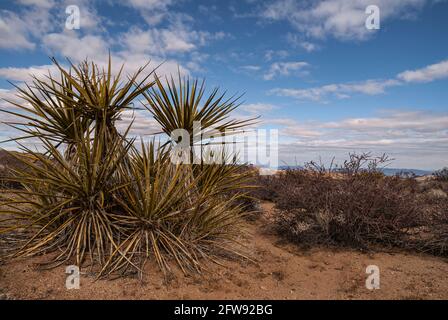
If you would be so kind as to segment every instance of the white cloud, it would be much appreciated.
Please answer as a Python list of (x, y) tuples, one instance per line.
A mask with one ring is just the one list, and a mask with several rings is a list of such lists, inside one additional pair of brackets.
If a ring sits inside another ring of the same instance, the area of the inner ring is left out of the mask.
[(289, 56), (289, 52), (285, 50), (267, 50), (265, 53), (264, 57), (266, 61), (270, 61), (274, 59), (274, 58), (283, 59)]
[[(366, 7), (373, 4), (371, 0), (331, 0), (309, 1), (282, 0), (270, 2), (262, 6), (257, 15), (264, 19), (275, 21), (286, 20), (297, 30), (306, 36), (312, 38), (323, 39), (330, 36), (340, 40), (365, 40), (376, 31), (365, 28), (365, 21), (367, 16), (365, 12)], [(374, 4), (380, 8), (381, 18), (382, 22), (395, 18), (401, 18), (405, 13), (417, 11), (423, 7), (425, 3), (432, 2), (429, 0), (377, 0)]]
[[(145, 54), (140, 54), (127, 51), (121, 51), (112, 56), (114, 65), (118, 66), (125, 65), (125, 69), (124, 69), (126, 73), (134, 73), (141, 67), (150, 61), (150, 65), (146, 68), (147, 72), (151, 71), (158, 66), (157, 71), (157, 75), (162, 76), (177, 75), (178, 71), (180, 71), (181, 75), (189, 75), (189, 70), (185, 67), (181, 65), (176, 61), (171, 59), (165, 59), (163, 60), (157, 57), (152, 56)], [(102, 62), (106, 64), (106, 61)]]
[(308, 52), (312, 52), (316, 50), (317, 50), (317, 46), (314, 44), (310, 42), (304, 41), (300, 43), (300, 46)]
[(292, 165), (297, 160), (299, 164), (322, 157), (329, 163), (334, 155), (340, 160), (346, 158), (348, 152), (357, 152), (372, 151), (377, 154), (387, 153), (396, 159), (393, 163), (393, 167), (436, 169), (447, 165), (448, 150), (446, 146), (448, 142), (448, 113), (433, 113), (425, 111), (407, 111), (390, 109), (384, 110), (374, 117), (354, 118), (348, 118), (337, 121), (298, 121), (288, 118), (264, 118), (264, 125), (279, 125), (280, 139), (280, 149), (279, 153), (280, 159)]
[(169, 26), (168, 28), (152, 28), (144, 30), (137, 27), (134, 27), (122, 35), (122, 45), (130, 50), (134, 52), (155, 54), (160, 56), (164, 56), (168, 54), (190, 52), (195, 50), (213, 40), (219, 40), (227, 36), (222, 32), (211, 33), (209, 32), (191, 30), (189, 27), (182, 23), (178, 23)]
[(28, 25), (19, 17), (15, 14), (7, 11), (2, 11), (0, 18), (0, 49), (35, 49), (35, 44), (30, 40), (29, 40), (27, 31)]
[(291, 138), (310, 138), (320, 136), (322, 133), (314, 129), (310, 126), (301, 124), (297, 121), (293, 119), (289, 118), (272, 118), (274, 119), (267, 118), (263, 118), (263, 125), (267, 125), (267, 124), (271, 125), (280, 126), (279, 134), (283, 138), (293, 137)]
[(118, 130), (124, 133), (132, 122), (132, 127), (129, 133), (131, 137), (132, 136), (140, 137), (144, 138), (146, 136), (156, 133), (161, 132), (161, 126), (157, 122), (150, 114), (147, 110), (125, 110), (121, 115), (121, 120), (118, 124)]
[(191, 51), (196, 48), (196, 45), (190, 41), (188, 34), (183, 33), (179, 34), (171, 30), (163, 29), (165, 30), (153, 29), (144, 31), (137, 28), (132, 28), (131, 30), (124, 34), (123, 40), (124, 42), (124, 46), (128, 47), (130, 51), (142, 53), (146, 52), (156, 54), (163, 55), (167, 53), (184, 52)]
[(90, 59), (104, 59), (108, 54), (109, 43), (102, 37), (97, 35), (88, 35), (79, 37), (77, 33), (68, 30), (61, 33), (51, 33), (43, 37), (43, 42), (46, 48), (54, 55), (56, 54), (71, 58), (76, 61), (80, 61), (88, 57)]
[(104, 30), (98, 25), (105, 19), (98, 15), (93, 3), (86, 0), (65, 0), (61, 1), (45, 0), (16, 0), (17, 4), (21, 5), (20, 14), (5, 10), (1, 11), (0, 20), (0, 48), (13, 49), (35, 49), (37, 43), (40, 43), (45, 35), (65, 30), (65, 24), (67, 16), (64, 9), (69, 5), (76, 5), (80, 8), (81, 32), (92, 31), (96, 32)]
[(445, 60), (438, 63), (430, 65), (421, 69), (404, 71), (396, 76), (401, 80), (407, 82), (429, 82), (440, 79), (448, 78), (448, 60)]
[(261, 70), (261, 66), (255, 65), (244, 65), (246, 66), (241, 66), (240, 68), (247, 71), (255, 71), (253, 72)]
[[(112, 45), (102, 37), (98, 35), (91, 35), (81, 36), (77, 33), (70, 31), (65, 31), (62, 33), (52, 33), (45, 36), (43, 40), (50, 53), (56, 56), (63, 56), (68, 58), (75, 64), (80, 62), (87, 58), (94, 61), (101, 67), (107, 65), (109, 54), (108, 48)], [(189, 74), (188, 70), (173, 59), (164, 59), (156, 55), (152, 55), (124, 46), (124, 49), (111, 53), (113, 63), (115, 67), (114, 72), (118, 72), (120, 66), (124, 63), (125, 67), (124, 72), (129, 74), (134, 72), (147, 63), (152, 62), (147, 68), (148, 72), (157, 66), (161, 65), (157, 70), (158, 74), (162, 75), (169, 74), (175, 74), (180, 70), (181, 74)], [(53, 75), (56, 68), (54, 65), (41, 65), (21, 68), (13, 67), (0, 68), (0, 77), (6, 79), (16, 81), (30, 81), (30, 75), (35, 75), (39, 77), (48, 74), (49, 69)]]
[(406, 135), (406, 130), (423, 133), (434, 133), (440, 131), (448, 131), (448, 115), (444, 114), (440, 114), (426, 113), (422, 111), (390, 111), (388, 112), (383, 112), (382, 117), (362, 118), (353, 118), (347, 119), (337, 122), (327, 122), (320, 127), (331, 129), (354, 130), (362, 132), (374, 130), (378, 130), (378, 132), (393, 131), (401, 131), (401, 135)]
[(276, 88), (269, 91), (272, 94), (283, 96), (292, 97), (301, 100), (306, 100), (326, 102), (326, 98), (333, 97), (340, 99), (350, 98), (352, 94), (358, 93), (359, 94), (374, 95), (383, 94), (387, 88), (397, 86), (403, 85), (407, 83), (426, 82), (430, 82), (448, 77), (448, 59), (440, 62), (420, 69), (402, 72), (398, 74), (395, 78), (382, 80), (376, 79), (371, 79), (359, 82), (330, 84), (316, 87), (300, 89), (288, 88)]
[(10, 99), (15, 96), (14, 95), (11, 90), (5, 89), (1, 89), (0, 87), (0, 99)]
[(0, 77), (12, 81), (27, 81), (31, 80), (31, 76), (35, 76), (40, 78), (49, 74), (49, 72), (54, 75), (57, 68), (53, 65), (41, 65), (39, 66), (33, 66), (25, 68), (12, 67), (0, 68)]
[[(146, 31), (133, 28), (126, 33), (107, 38), (106, 35), (89, 33), (85, 34), (64, 29), (61, 33), (49, 33), (42, 37), (42, 42), (49, 54), (53, 56), (69, 58), (72, 62), (77, 63), (87, 58), (94, 61), (101, 66), (107, 65), (109, 48), (116, 47), (111, 53), (114, 64), (118, 66), (125, 63), (125, 72), (132, 73), (151, 60), (148, 70), (161, 64), (157, 71), (160, 75), (175, 74), (180, 70), (181, 74), (189, 74), (189, 70), (169, 56), (173, 54), (188, 52), (191, 60), (186, 64), (196, 71), (201, 70), (201, 64), (207, 56), (199, 53), (196, 48), (204, 45), (209, 41), (221, 38), (226, 35), (220, 32), (213, 33), (191, 30), (180, 25), (173, 25), (168, 28), (160, 29), (150, 29)], [(19, 81), (26, 81), (30, 79), (29, 74), (39, 75), (46, 74), (49, 68), (54, 70), (54, 67), (48, 65), (19, 68), (13, 67), (0, 68), (0, 77), (10, 80)]]
[(261, 103), (254, 103), (250, 104), (244, 104), (239, 107), (238, 110), (246, 112), (251, 114), (255, 114), (259, 115), (263, 113), (267, 113), (278, 108), (277, 106), (271, 104)]
[[(287, 76), (294, 72), (298, 73), (298, 71), (302, 70), (309, 65), (308, 63), (301, 61), (299, 62), (278, 62), (271, 64), (268, 71), (264, 74), (263, 78), (266, 80), (271, 80), (278, 76)], [(304, 74), (303, 71), (302, 74)]]
[(129, 0), (128, 3), (131, 6), (138, 9), (146, 9), (159, 10), (163, 10), (167, 9), (168, 6), (174, 3), (174, 1), (172, 0)]
[(319, 47), (317, 44), (307, 41), (303, 40), (300, 36), (296, 34), (288, 33), (286, 37), (287, 42), (294, 47), (303, 49), (307, 52), (311, 52), (315, 51), (319, 49)]
[(140, 14), (147, 23), (154, 26), (161, 23), (165, 19), (176, 19), (177, 14), (170, 11), (170, 7), (174, 5), (178, 1), (172, 0), (131, 0), (124, 2), (129, 6), (137, 9)]
[(328, 97), (335, 97), (339, 99), (343, 99), (351, 97), (352, 94), (357, 93), (372, 95), (376, 95), (384, 93), (385, 89), (392, 86), (396, 86), (400, 84), (397, 80), (390, 79), (388, 80), (367, 80), (362, 82), (338, 84), (331, 84), (322, 86), (303, 89), (289, 89), (275, 88), (269, 92), (281, 96), (293, 97), (300, 100), (323, 101), (325, 102)]
[(50, 8), (54, 5), (54, 1), (52, 0), (16, 0), (19, 4), (24, 5), (35, 6), (45, 8)]

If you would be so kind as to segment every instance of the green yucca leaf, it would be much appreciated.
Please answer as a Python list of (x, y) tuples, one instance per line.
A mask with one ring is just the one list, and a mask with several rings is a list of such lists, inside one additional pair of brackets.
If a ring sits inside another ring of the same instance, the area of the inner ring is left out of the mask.
[(146, 107), (151, 113), (156, 121), (161, 125), (164, 132), (169, 135), (176, 129), (184, 129), (188, 131), (193, 139), (193, 121), (200, 121), (203, 130), (214, 127), (219, 131), (231, 130), (236, 129), (253, 124), (256, 118), (252, 118), (243, 120), (228, 120), (229, 114), (240, 105), (239, 101), (240, 97), (233, 96), (224, 100), (225, 92), (218, 97), (219, 88), (214, 89), (205, 101), (203, 101), (203, 96), (205, 92), (205, 80), (199, 85), (198, 80), (182, 79), (179, 73), (177, 86), (173, 78), (169, 81), (167, 78), (165, 86), (156, 74), (155, 79), (156, 87), (143, 93), (148, 104)]

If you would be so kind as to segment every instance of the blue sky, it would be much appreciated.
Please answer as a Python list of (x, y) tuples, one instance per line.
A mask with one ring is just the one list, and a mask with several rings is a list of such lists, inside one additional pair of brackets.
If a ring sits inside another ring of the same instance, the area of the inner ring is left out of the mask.
[[(49, 57), (54, 56), (62, 60), (66, 57), (77, 63), (87, 57), (104, 64), (110, 49), (115, 64), (126, 63), (126, 70), (131, 72), (151, 58), (154, 67), (164, 61), (158, 73), (168, 74), (177, 72), (178, 65), (183, 73), (196, 77), (205, 77), (210, 88), (216, 85), (231, 92), (245, 92), (244, 103), (235, 116), (262, 115), (260, 127), (280, 129), (280, 161), (291, 164), (322, 158), (325, 162), (334, 156), (341, 160), (349, 152), (371, 151), (376, 154), (389, 153), (395, 160), (392, 167), (435, 169), (448, 165), (448, 36), (448, 1), (434, 0), (336, 0), (302, 1), (286, 0), (268, 1), (131, 0), (127, 1), (101, 0), (88, 1), (80, 0), (10, 0), (0, 2), (0, 97), (12, 98), (15, 93), (7, 81), (26, 82), (30, 73), (41, 75), (51, 68)], [(368, 30), (365, 26), (365, 7), (376, 4), (380, 10), (380, 30)], [(68, 30), (65, 26), (67, 6), (74, 4), (80, 8), (80, 30)], [(155, 127), (154, 120), (142, 113), (137, 120), (136, 133), (143, 133)], [(8, 128), (1, 125), (0, 138), (12, 135)]]

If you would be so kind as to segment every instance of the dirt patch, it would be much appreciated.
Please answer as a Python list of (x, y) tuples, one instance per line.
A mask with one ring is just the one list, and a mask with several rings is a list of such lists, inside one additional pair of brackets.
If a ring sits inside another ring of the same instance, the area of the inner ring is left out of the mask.
[[(225, 266), (211, 265), (203, 275), (185, 276), (176, 273), (176, 277), (164, 278), (151, 263), (146, 266), (146, 275), (142, 280), (135, 278), (121, 278), (113, 280), (97, 280), (86, 270), (82, 270), (80, 289), (67, 290), (65, 286), (66, 277), (64, 265), (52, 270), (37, 271), (33, 266), (43, 258), (16, 260), (0, 267), (0, 299), (448, 299), (448, 260), (421, 254), (410, 254), (405, 252), (379, 253), (371, 254), (348, 250), (332, 250), (327, 248), (301, 249), (296, 246), (282, 242), (268, 227), (272, 213), (272, 203), (262, 203), (265, 214), (258, 221), (248, 222), (248, 228), (251, 232), (249, 249), (255, 262), (241, 261), (227, 261)], [(368, 265), (377, 265), (380, 269), (380, 290), (369, 291), (365, 286), (366, 275), (365, 270)]]

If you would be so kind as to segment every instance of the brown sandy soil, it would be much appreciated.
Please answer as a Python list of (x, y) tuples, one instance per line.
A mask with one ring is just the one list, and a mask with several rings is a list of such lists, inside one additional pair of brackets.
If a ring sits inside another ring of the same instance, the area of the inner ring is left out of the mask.
[[(36, 271), (32, 265), (40, 259), (16, 260), (0, 267), (0, 297), (15, 299), (448, 299), (448, 260), (425, 255), (410, 254), (404, 252), (367, 254), (354, 251), (317, 248), (306, 251), (282, 242), (273, 232), (267, 230), (265, 226), (269, 224), (269, 215), (272, 211), (272, 204), (263, 203), (265, 214), (258, 221), (247, 223), (251, 232), (250, 247), (255, 263), (244, 261), (226, 261), (226, 267), (211, 265), (208, 271), (202, 276), (177, 276), (168, 280), (163, 278), (152, 266), (148, 266), (148, 271), (143, 280), (132, 278), (122, 278), (114, 280), (96, 280), (87, 274), (82, 274), (80, 289), (66, 290), (65, 285), (65, 266), (46, 271)], [(377, 265), (380, 269), (381, 289), (371, 291), (365, 288), (366, 275), (365, 270), (368, 265)]]

